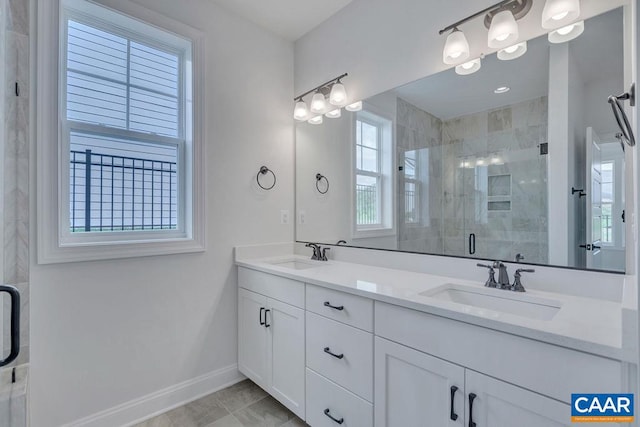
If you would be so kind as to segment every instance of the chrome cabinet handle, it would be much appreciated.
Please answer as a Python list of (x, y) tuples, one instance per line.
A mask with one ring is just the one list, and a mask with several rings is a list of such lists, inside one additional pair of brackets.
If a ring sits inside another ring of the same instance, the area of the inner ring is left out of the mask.
[(344, 310), (344, 306), (338, 306), (330, 305), (332, 304), (328, 301), (325, 301), (324, 304), (325, 307), (327, 307), (340, 311)]
[(324, 414), (328, 417), (333, 421), (338, 424), (343, 424), (344, 422), (344, 418), (337, 419), (330, 414), (330, 409), (328, 408), (324, 410)]
[(5, 366), (14, 361), (18, 356), (20, 349), (20, 341), (19, 337), (20, 333), (20, 296), (19, 292), (15, 287), (7, 285), (0, 285), (0, 292), (6, 292), (10, 295), (11, 301), (11, 325), (10, 329), (11, 339), (11, 343), (10, 354), (4, 359), (0, 361), (0, 367)]
[(339, 355), (332, 352), (331, 353), (330, 347), (325, 347), (324, 350), (324, 352), (338, 359), (342, 359), (344, 358), (344, 354), (339, 354)]

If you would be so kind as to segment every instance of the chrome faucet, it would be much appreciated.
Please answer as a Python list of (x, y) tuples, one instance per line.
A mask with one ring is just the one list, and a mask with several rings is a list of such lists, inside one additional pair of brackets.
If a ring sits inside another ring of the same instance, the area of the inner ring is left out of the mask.
[(528, 273), (532, 273), (536, 271), (533, 269), (517, 269), (514, 276), (514, 282), (512, 286), (511, 285), (511, 290), (517, 292), (525, 292), (525, 289), (521, 282), (521, 273), (525, 272)]
[(506, 265), (499, 261), (495, 261), (492, 267), (499, 270), (498, 277), (497, 287), (501, 289), (511, 289), (511, 286)]
[(479, 267), (487, 268), (489, 271), (489, 277), (484, 286), (486, 287), (495, 288), (497, 287), (497, 283), (495, 280), (495, 273), (494, 269), (492, 265), (488, 265), (479, 263), (476, 265)]
[(329, 248), (323, 248), (318, 244), (312, 243), (308, 243), (304, 246), (307, 247), (313, 248), (313, 253), (310, 260), (327, 261), (328, 261), (327, 252), (331, 249)]
[(320, 245), (313, 243), (307, 243), (304, 247), (309, 247), (313, 249), (313, 253), (311, 257), (311, 260), (319, 260), (322, 255), (321, 253), (321, 249)]

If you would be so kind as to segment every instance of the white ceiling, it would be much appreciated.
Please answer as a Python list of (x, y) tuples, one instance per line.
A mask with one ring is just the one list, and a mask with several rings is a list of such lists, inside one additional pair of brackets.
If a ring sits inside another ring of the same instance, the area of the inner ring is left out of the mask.
[[(527, 53), (520, 58), (510, 61), (501, 61), (493, 54), (485, 58), (479, 71), (469, 76), (459, 76), (452, 69), (415, 81), (394, 90), (397, 95), (419, 108), (445, 120), (495, 108), (547, 95), (549, 74), (549, 44), (546, 35), (529, 41)], [(622, 29), (623, 17), (621, 8), (612, 11), (585, 21), (585, 33), (571, 43), (572, 55), (577, 65), (584, 83), (615, 73), (623, 73), (623, 33)], [(512, 89), (505, 94), (494, 94), (494, 89), (506, 85)]]
[(353, 0), (317, 0), (313, 1), (305, 0), (212, 0), (217, 4), (289, 40), (294, 41), (301, 37), (351, 2)]

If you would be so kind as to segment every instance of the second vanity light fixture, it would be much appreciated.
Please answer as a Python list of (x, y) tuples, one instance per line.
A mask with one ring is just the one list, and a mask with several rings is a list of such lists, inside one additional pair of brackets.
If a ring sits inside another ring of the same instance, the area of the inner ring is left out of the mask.
[[(512, 60), (520, 57), (527, 52), (527, 41), (519, 41), (519, 29), (517, 21), (527, 15), (532, 6), (533, 0), (504, 0), (450, 25), (439, 31), (440, 35), (450, 31), (447, 37), (443, 51), (443, 63), (450, 65), (456, 65), (455, 70), (457, 74), (464, 75), (472, 74), (480, 69), (483, 56), (469, 60), (470, 54), (469, 43), (464, 33), (458, 27), (471, 20), (484, 15), (484, 23), (488, 30), (487, 39), (488, 48), (499, 49), (496, 56), (501, 60)], [(580, 0), (546, 0), (542, 15), (542, 27), (551, 31), (548, 36), (549, 41), (553, 43), (562, 43), (578, 37), (584, 30), (584, 21), (576, 22), (580, 15)]]
[[(293, 116), (295, 120), (302, 121), (307, 121), (311, 124), (323, 124), (323, 116), (330, 118), (339, 118), (343, 107), (349, 111), (358, 111), (362, 109), (362, 101), (348, 104), (348, 98), (345, 86), (340, 81), (349, 75), (345, 73), (320, 85), (294, 98), (295, 105)], [(304, 97), (311, 94), (313, 93), (309, 107), (304, 100)]]

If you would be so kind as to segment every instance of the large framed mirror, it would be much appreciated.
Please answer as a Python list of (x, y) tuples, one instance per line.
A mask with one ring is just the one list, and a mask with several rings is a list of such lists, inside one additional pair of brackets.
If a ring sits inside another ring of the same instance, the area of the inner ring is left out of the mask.
[(621, 272), (625, 271), (625, 151), (606, 97), (625, 92), (625, 44), (624, 15), (621, 6), (586, 21), (583, 35), (564, 44), (551, 44), (545, 36), (528, 41), (526, 54), (514, 60), (500, 60), (494, 54), (483, 58), (481, 69), (470, 75), (458, 75), (450, 69), (364, 100), (361, 112), (343, 111), (340, 118), (325, 118), (323, 124), (298, 123), (296, 130), (296, 237), (298, 241), (474, 258)]

